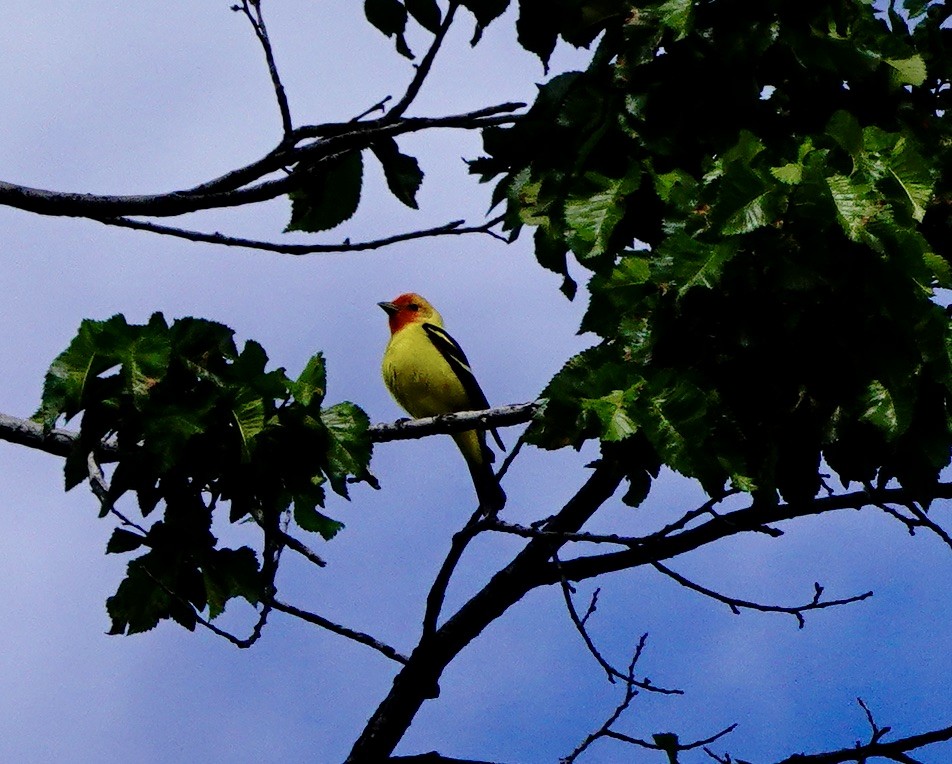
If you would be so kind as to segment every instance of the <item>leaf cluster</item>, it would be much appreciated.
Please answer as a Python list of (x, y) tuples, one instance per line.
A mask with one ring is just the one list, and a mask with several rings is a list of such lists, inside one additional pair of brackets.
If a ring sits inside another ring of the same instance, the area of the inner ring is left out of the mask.
[(944, 3), (893, 3), (881, 14), (866, 0), (783, 2), (779, 0), (657, 0), (646, 2), (563, 0), (542, 20), (540, 4), (520, 2), (520, 42), (546, 61), (558, 37), (576, 45), (599, 39), (590, 67), (556, 77), (541, 87), (530, 112), (514, 126), (484, 129), (485, 156), (470, 164), (483, 181), (495, 180), (494, 203), (505, 205), (506, 224), (514, 235), (531, 226), (539, 263), (563, 276), (563, 290), (571, 297), (577, 288), (569, 273), (569, 255), (589, 272), (590, 305), (580, 328), (599, 336), (599, 344), (570, 361), (545, 390), (548, 405), (530, 435), (535, 443), (552, 448), (598, 438), (604, 443), (637, 442), (632, 470), (639, 481), (660, 462), (697, 479), (715, 496), (729, 483), (769, 500), (812, 498), (822, 485), (821, 459), (844, 481), (897, 481), (925, 497), (950, 458), (952, 383), (949, 320), (939, 301), (950, 279), (952, 140), (947, 112), (952, 74), (952, 36)]
[[(283, 369), (267, 370), (267, 356), (259, 344), (249, 340), (240, 351), (228, 326), (190, 317), (168, 324), (158, 312), (145, 325), (130, 325), (121, 314), (104, 321), (84, 320), (69, 347), (54, 360), (46, 376), (41, 406), (35, 417), (49, 431), (62, 416), (68, 420), (81, 414), (79, 436), (64, 465), (67, 490), (89, 478), (91, 465), (107, 440), (114, 448), (109, 455), (117, 460), (101, 509), (104, 517), (126, 493), (134, 494), (143, 520), (162, 515), (147, 528), (126, 519), (109, 540), (107, 552), (145, 551), (129, 563), (127, 576), (107, 603), (114, 634), (149, 630), (162, 619), (171, 618), (191, 629), (203, 610), (214, 619), (235, 596), (256, 605), (273, 585), (274, 570), (289, 513), (300, 528), (330, 539), (344, 526), (317, 509), (325, 504), (326, 484), (345, 498), (350, 477), (374, 483), (368, 469), (371, 452), (366, 415), (351, 402), (322, 408), (327, 381), (322, 355), (313, 356), (297, 379), (290, 379)], [(230, 523), (252, 520), (263, 533), (264, 560), (248, 547), (222, 549), (212, 531), (213, 512), (225, 503)]]

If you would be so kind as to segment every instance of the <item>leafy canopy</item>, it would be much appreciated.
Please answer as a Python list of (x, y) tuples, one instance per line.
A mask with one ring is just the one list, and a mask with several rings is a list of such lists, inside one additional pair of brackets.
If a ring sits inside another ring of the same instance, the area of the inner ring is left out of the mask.
[(733, 0), (628, 2), (563, 0), (554, 3), (520, 2), (519, 40), (546, 62), (557, 40), (599, 46), (587, 70), (560, 75), (541, 87), (529, 114), (515, 125), (484, 130), (485, 156), (471, 163), (471, 171), (495, 183), (494, 202), (505, 205), (507, 225), (514, 235), (531, 226), (539, 263), (562, 275), (568, 296), (577, 290), (566, 265), (570, 254), (589, 273), (590, 304), (580, 329), (598, 336), (598, 345), (570, 361), (546, 389), (547, 406), (530, 437), (548, 449), (586, 441), (641, 441), (630, 468), (637, 483), (660, 462), (697, 479), (714, 495), (731, 483), (768, 501), (810, 499), (821, 487), (821, 458), (845, 482), (894, 480), (926, 497), (950, 455), (949, 401), (952, 394), (949, 320), (938, 299), (950, 285), (951, 138), (947, 108), (952, 61), (944, 3), (895, 2), (882, 14), (867, 0)]
[(290, 512), (299, 527), (330, 540), (344, 525), (316, 509), (325, 505), (325, 483), (345, 498), (350, 477), (375, 483), (368, 470), (371, 453), (367, 416), (352, 403), (322, 407), (327, 383), (322, 355), (313, 356), (295, 381), (281, 369), (267, 371), (267, 356), (259, 344), (249, 340), (239, 353), (230, 328), (194, 317), (175, 321), (170, 327), (158, 312), (144, 325), (130, 325), (121, 314), (105, 321), (85, 320), (70, 345), (49, 367), (38, 418), (49, 431), (59, 419), (82, 415), (79, 437), (64, 466), (67, 490), (90, 478), (90, 458), (102, 457), (102, 442), (114, 445), (110, 458), (117, 461), (103, 504), (103, 517), (124, 494), (134, 492), (142, 518), (149, 518), (161, 506), (161, 517), (146, 528), (131, 521), (114, 532), (106, 551), (116, 553), (146, 550), (129, 563), (127, 575), (107, 604), (114, 633), (144, 631), (169, 617), (193, 629), (196, 613), (207, 609), (212, 619), (221, 613), (229, 599), (240, 596), (254, 605), (269, 593), (272, 573), (250, 548), (221, 548), (211, 531), (214, 512), (226, 501), (231, 523), (251, 519), (261, 529), (265, 547), (272, 551), (282, 543), (279, 528)]

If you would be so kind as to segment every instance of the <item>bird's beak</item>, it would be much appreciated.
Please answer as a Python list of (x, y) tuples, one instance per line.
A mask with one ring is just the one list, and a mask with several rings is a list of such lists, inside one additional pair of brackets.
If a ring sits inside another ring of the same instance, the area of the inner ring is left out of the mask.
[(378, 306), (384, 310), (388, 315), (392, 315), (396, 314), (400, 310), (397, 306), (390, 302), (377, 302)]

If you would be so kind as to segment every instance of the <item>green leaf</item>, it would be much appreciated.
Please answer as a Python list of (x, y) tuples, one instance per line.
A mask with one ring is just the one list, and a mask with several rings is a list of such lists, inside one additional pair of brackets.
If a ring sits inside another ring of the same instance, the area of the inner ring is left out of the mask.
[(386, 36), (395, 38), (397, 51), (408, 58), (414, 58), (408, 47), (404, 36), (408, 16), (406, 7), (398, 0), (365, 0), (364, 7), (366, 19)]
[(291, 219), (285, 231), (319, 232), (333, 228), (352, 217), (358, 206), (361, 194), (363, 167), (362, 156), (359, 151), (351, 151), (340, 156), (328, 159), (313, 167), (301, 168), (296, 171), (301, 180), (301, 185), (289, 194), (292, 204)]
[(675, 40), (680, 40), (686, 37), (689, 31), (693, 13), (693, 0), (668, 0), (659, 6), (658, 10), (662, 24), (675, 32)]
[(884, 434), (888, 440), (894, 439), (907, 428), (911, 414), (911, 407), (908, 402), (896, 398), (890, 390), (880, 381), (874, 380), (866, 389), (863, 399), (864, 408), (859, 418), (872, 424)]
[(780, 213), (780, 204), (770, 185), (756, 172), (745, 166), (732, 166), (720, 182), (717, 199), (709, 214), (713, 225), (720, 226), (720, 232), (727, 236), (748, 233), (761, 227), (772, 224)]
[(128, 531), (121, 528), (115, 528), (106, 548), (106, 553), (111, 554), (122, 553), (132, 551), (140, 547), (146, 540), (140, 533)]
[(374, 143), (372, 149), (381, 163), (389, 189), (397, 199), (410, 208), (417, 209), (416, 195), (422, 183), (424, 175), (415, 158), (401, 153), (398, 149), (396, 142), (390, 138), (385, 138)]
[(144, 633), (152, 629), (163, 619), (171, 617), (172, 607), (172, 597), (158, 582), (148, 569), (149, 554), (131, 561), (127, 569), (127, 576), (120, 584), (115, 594), (107, 599), (106, 605), (112, 624), (109, 635)]
[(509, 7), (509, 0), (461, 0), (461, 5), (469, 10), (476, 17), (476, 27), (470, 44), (474, 46), (479, 42), (486, 26), (501, 15)]
[(582, 410), (594, 413), (602, 424), (601, 440), (608, 442), (617, 442), (634, 435), (638, 430), (637, 424), (631, 419), (626, 410), (627, 404), (626, 398), (634, 394), (632, 390), (626, 391), (616, 390), (601, 398), (581, 400)]
[(341, 496), (348, 497), (347, 481), (348, 475), (354, 475), (359, 479), (373, 481), (369, 474), (369, 465), (372, 454), (372, 445), (369, 434), (370, 420), (366, 413), (356, 405), (348, 402), (343, 402), (325, 409), (321, 413), (321, 418), (327, 432), (328, 442), (326, 471), (333, 490)]
[(879, 214), (882, 208), (882, 203), (869, 184), (855, 183), (849, 176), (835, 175), (825, 179), (837, 211), (837, 219), (849, 238), (855, 241), (861, 240), (861, 234), (873, 218)]
[(932, 273), (939, 286), (947, 289), (952, 288), (952, 267), (948, 261), (944, 258), (931, 252), (926, 252), (923, 256), (926, 265)]
[(406, 9), (413, 18), (423, 27), (434, 34), (438, 32), (441, 24), (442, 16), (441, 12), (436, 0), (405, 0)]
[(315, 507), (308, 503), (295, 501), (294, 508), (294, 518), (297, 525), (306, 531), (319, 533), (326, 540), (331, 540), (339, 531), (345, 527), (343, 523), (332, 519), (317, 511)]
[(233, 413), (235, 423), (241, 439), (241, 445), (242, 457), (245, 462), (250, 462), (252, 444), (256, 437), (265, 429), (265, 402), (258, 393), (247, 388), (241, 388), (234, 402)]
[(927, 70), (925, 62), (921, 55), (917, 53), (911, 57), (900, 59), (884, 59), (885, 63), (892, 69), (892, 78), (895, 85), (900, 86), (905, 85), (920, 86), (925, 82), (927, 75)]
[(677, 233), (667, 238), (658, 249), (657, 255), (654, 259), (653, 280), (676, 288), (678, 296), (682, 297), (690, 290), (696, 287), (712, 289), (717, 286), (725, 265), (736, 253), (736, 245), (726, 240), (714, 246), (683, 233)]
[(253, 550), (247, 547), (236, 549), (215, 549), (203, 560), (202, 569), (210, 618), (215, 619), (223, 612), (228, 601), (239, 596), (253, 605), (261, 600), (261, 582), (257, 558)]
[(84, 320), (81, 324), (78, 333), (67, 348), (52, 363), (45, 377), (41, 406), (35, 416), (48, 429), (54, 427), (59, 416), (65, 416), (67, 421), (77, 414), (85, 405), (85, 393), (92, 380), (119, 364), (119, 351), (132, 339), (132, 333), (123, 316), (117, 315), (105, 321)]
[(934, 179), (931, 167), (913, 147), (903, 138), (899, 138), (889, 162), (889, 170), (893, 178), (900, 186), (911, 209), (911, 216), (920, 223), (925, 215), (926, 209), (932, 198)]
[(802, 181), (803, 175), (803, 166), (798, 163), (789, 163), (784, 165), (770, 168), (771, 175), (782, 183), (789, 185), (797, 185)]
[(566, 229), (566, 240), (575, 255), (581, 260), (595, 259), (611, 253), (611, 239), (616, 227), (625, 215), (625, 198), (639, 187), (641, 176), (640, 169), (636, 166), (625, 178), (614, 179), (593, 173), (586, 175), (584, 186), (565, 202), (564, 214)]
[(326, 392), (326, 370), (324, 358), (322, 353), (318, 353), (310, 358), (299, 376), (291, 388), (295, 399), (307, 409), (313, 405), (319, 406), (323, 399)]
[(864, 138), (863, 131), (854, 115), (845, 111), (837, 111), (831, 118), (825, 131), (846, 151), (855, 159), (861, 154), (864, 148)]

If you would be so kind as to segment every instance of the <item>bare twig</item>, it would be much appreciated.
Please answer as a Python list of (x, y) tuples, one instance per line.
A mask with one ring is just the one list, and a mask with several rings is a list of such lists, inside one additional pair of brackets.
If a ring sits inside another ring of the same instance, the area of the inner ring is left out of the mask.
[[(580, 617), (573, 601), (574, 590), (564, 576), (560, 582), (566, 607), (573, 624), (585, 643), (587, 649), (606, 674), (608, 681), (614, 684), (616, 678), (628, 684), (629, 688), (635, 688), (662, 694), (683, 694), (683, 691), (662, 688), (654, 685), (648, 680), (636, 680), (631, 671), (643, 649), (647, 635), (642, 636), (635, 653), (635, 660), (627, 674), (619, 671), (608, 662), (597, 648), (586, 627), (586, 622), (595, 610), (599, 591), (598, 589), (593, 596), (585, 615)], [(553, 561), (558, 567), (560, 563), (557, 555), (553, 555)]]
[(286, 93), (278, 72), (268, 32), (261, 8), (261, 0), (241, 0), (241, 6), (233, 6), (231, 10), (243, 12), (251, 24), (264, 52), (280, 112), (285, 140), (290, 140), (293, 132), (293, 125)]
[(613, 730), (608, 730), (604, 736), (650, 750), (662, 751), (670, 755), (686, 751), (704, 747), (731, 733), (737, 728), (739, 724), (735, 723), (706, 738), (685, 744), (679, 743), (678, 736), (671, 733), (657, 734), (653, 736), (653, 743), (623, 734)]
[(480, 506), (468, 520), (462, 529), (453, 536), (450, 549), (440, 568), (428, 593), (423, 621), (423, 635), (424, 639), (435, 632), (447, 589), (453, 573), (470, 541), (486, 527), (483, 517), (483, 511)]
[(657, 570), (682, 586), (728, 606), (734, 614), (739, 614), (742, 609), (746, 609), (764, 612), (782, 613), (792, 615), (797, 619), (798, 627), (802, 629), (805, 625), (804, 612), (812, 610), (817, 610), (849, 604), (865, 600), (873, 596), (873, 591), (868, 591), (863, 594), (836, 600), (820, 601), (824, 588), (818, 583), (814, 583), (814, 597), (808, 604), (797, 606), (788, 606), (766, 605), (725, 595), (698, 584), (677, 573), (659, 562), (655, 562), (651, 565)]
[(599, 729), (590, 734), (567, 756), (560, 759), (560, 764), (571, 764), (593, 743), (599, 739), (606, 736), (611, 727), (626, 710), (638, 693), (634, 681), (634, 670), (646, 643), (647, 634), (643, 634), (640, 640), (629, 665), (626, 677), (626, 689), (622, 700), (612, 713)]
[(197, 242), (298, 256), (312, 254), (366, 251), (379, 249), (398, 243), (425, 238), (474, 234), (485, 234), (497, 239), (502, 237), (492, 229), (497, 221), (491, 221), (479, 226), (465, 226), (463, 220), (458, 220), (434, 227), (361, 242), (344, 242), (329, 244), (306, 244), (273, 242), (226, 235), (219, 232), (209, 233), (123, 217), (98, 220), (106, 225), (148, 232)]
[(405, 93), (393, 107), (388, 115), (384, 117), (385, 121), (392, 121), (400, 118), (415, 99), (430, 71), (436, 56), (453, 22), (454, 16), (459, 6), (459, 0), (451, 0), (443, 20), (429, 48), (417, 67), (414, 75)]
[(302, 542), (285, 531), (280, 531), (280, 539), (282, 544), (305, 558), (318, 567), (325, 567), (327, 563), (318, 555)]
[(860, 699), (857, 699), (865, 714), (871, 729), (871, 737), (868, 743), (861, 745), (857, 743), (854, 747), (814, 754), (793, 754), (777, 764), (842, 764), (846, 762), (856, 762), (863, 764), (872, 759), (879, 758), (906, 764), (917, 764), (908, 754), (912, 751), (937, 743), (952, 740), (952, 726), (902, 738), (889, 742), (883, 742), (884, 736), (892, 730), (888, 727), (879, 727), (865, 703)]
[(323, 617), (275, 599), (270, 604), (277, 610), (320, 627), (351, 640), (372, 648), (391, 660), (403, 664), (407, 663), (408, 658), (392, 647), (369, 635), (337, 624)]

